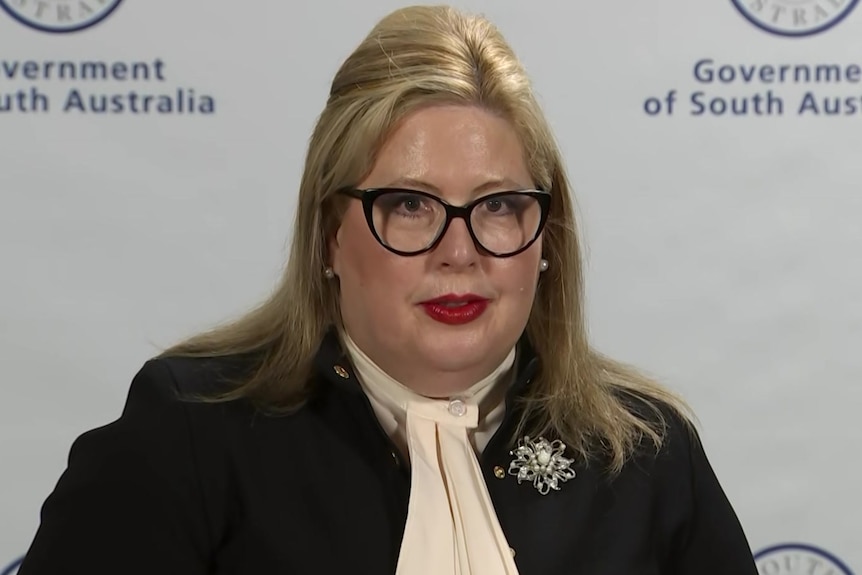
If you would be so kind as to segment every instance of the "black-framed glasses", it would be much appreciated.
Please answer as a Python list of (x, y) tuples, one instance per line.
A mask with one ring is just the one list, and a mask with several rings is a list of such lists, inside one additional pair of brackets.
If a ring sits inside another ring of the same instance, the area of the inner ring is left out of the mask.
[(445, 234), (453, 219), (462, 218), (476, 246), (486, 253), (496, 257), (510, 257), (522, 252), (535, 242), (547, 221), (551, 199), (550, 193), (540, 190), (506, 191), (485, 195), (464, 206), (455, 206), (432, 194), (421, 191), (397, 188), (381, 188), (365, 189), (345, 188), (338, 192), (361, 200), (367, 223), (377, 241), (391, 252), (404, 256), (418, 255), (434, 248)]

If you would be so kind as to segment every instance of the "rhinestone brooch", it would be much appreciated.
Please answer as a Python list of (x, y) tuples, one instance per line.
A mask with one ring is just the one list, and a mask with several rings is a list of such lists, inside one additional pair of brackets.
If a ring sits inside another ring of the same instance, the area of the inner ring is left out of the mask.
[(509, 453), (516, 457), (509, 465), (509, 474), (516, 476), (519, 484), (525, 481), (531, 482), (541, 495), (547, 495), (552, 489), (560, 491), (560, 484), (574, 478), (576, 474), (571, 467), (574, 460), (563, 456), (566, 448), (565, 444), (558, 440), (550, 442), (541, 437), (534, 441), (528, 435), (518, 441), (518, 447)]

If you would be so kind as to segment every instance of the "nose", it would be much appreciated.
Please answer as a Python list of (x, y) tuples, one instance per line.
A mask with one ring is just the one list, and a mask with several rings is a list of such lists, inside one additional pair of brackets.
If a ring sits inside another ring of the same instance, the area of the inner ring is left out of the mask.
[(454, 218), (447, 229), (436, 247), (432, 252), (432, 257), (438, 266), (459, 269), (471, 267), (478, 262), (480, 254), (471, 236), (466, 223), (463, 218)]

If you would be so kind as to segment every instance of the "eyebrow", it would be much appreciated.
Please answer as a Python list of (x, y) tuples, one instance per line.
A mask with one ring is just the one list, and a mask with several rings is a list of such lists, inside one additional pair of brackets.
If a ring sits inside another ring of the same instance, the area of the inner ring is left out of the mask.
[[(489, 180), (472, 190), (472, 194), (480, 194), (493, 189), (520, 190), (529, 188), (532, 186), (524, 186), (508, 178), (497, 179)], [(428, 182), (419, 179), (407, 177), (401, 177), (389, 182), (385, 187), (394, 187), (417, 188), (422, 189), (442, 196), (442, 194), (439, 188)]]

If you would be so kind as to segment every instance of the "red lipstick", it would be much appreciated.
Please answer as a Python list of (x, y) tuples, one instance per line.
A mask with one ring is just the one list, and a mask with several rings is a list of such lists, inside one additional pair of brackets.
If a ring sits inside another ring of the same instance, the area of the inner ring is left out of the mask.
[(475, 320), (486, 310), (489, 299), (473, 294), (447, 294), (440, 297), (425, 301), (420, 304), (428, 316), (439, 322), (451, 325), (465, 324)]

